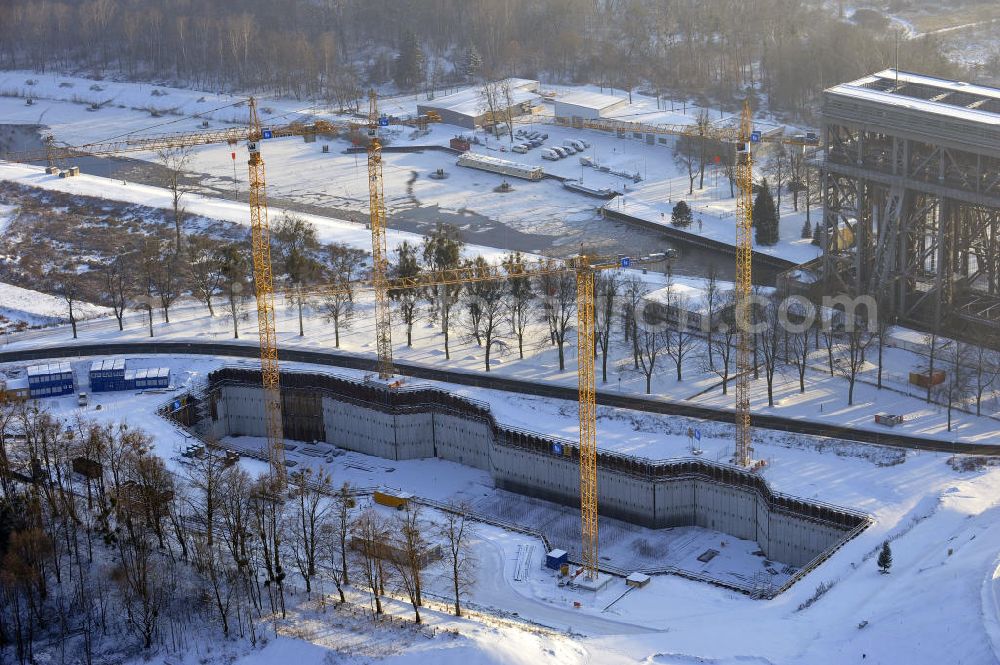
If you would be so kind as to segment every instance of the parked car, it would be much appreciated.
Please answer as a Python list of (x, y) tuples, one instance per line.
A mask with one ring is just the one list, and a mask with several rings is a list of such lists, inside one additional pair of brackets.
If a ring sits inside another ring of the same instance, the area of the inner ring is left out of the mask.
[(525, 147), (524, 144), (515, 145), (511, 148), (512, 152), (523, 154), (528, 152), (528, 148)]
[(578, 152), (582, 152), (586, 150), (586, 146), (581, 141), (577, 140), (572, 140), (571, 143), (577, 150)]
[(559, 146), (555, 146), (551, 148), (561, 159), (569, 155), (565, 148)]
[(559, 155), (552, 149), (545, 149), (541, 154), (542, 158), (551, 161), (556, 161), (559, 159)]

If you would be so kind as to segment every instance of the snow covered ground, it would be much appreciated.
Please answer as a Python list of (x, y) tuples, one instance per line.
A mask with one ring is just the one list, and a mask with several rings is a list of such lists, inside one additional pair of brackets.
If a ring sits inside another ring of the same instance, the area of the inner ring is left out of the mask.
[[(35, 327), (67, 322), (68, 318), (67, 304), (62, 298), (0, 282), (0, 333), (14, 331), (26, 326)], [(78, 320), (82, 320), (111, 315), (110, 309), (94, 304), (76, 302), (74, 306), (74, 315)]]
[[(437, 610), (437, 594), (448, 595), (442, 571), (430, 569), (426, 633), (417, 634), (404, 625), (373, 627), (355, 614), (299, 599), (290, 619), (279, 624), (280, 637), (254, 653), (237, 643), (199, 644), (185, 656), (169, 656), (170, 662), (207, 662), (228, 653), (227, 662), (255, 664), (278, 658), (322, 665), (332, 662), (449, 663), (631, 663), (681, 665), (696, 663), (835, 664), (864, 661), (878, 663), (995, 663), (991, 637), (997, 625), (994, 583), (1000, 528), (997, 523), (1000, 470), (990, 465), (967, 473), (953, 470), (944, 454), (908, 453), (902, 462), (887, 467), (860, 456), (843, 455), (835, 448), (773, 445), (764, 436), (757, 445), (774, 461), (762, 472), (776, 490), (866, 510), (875, 517), (875, 524), (790, 590), (772, 601), (756, 601), (742, 595), (676, 577), (654, 577), (650, 585), (618, 599), (627, 589), (619, 578), (598, 594), (557, 587), (551, 572), (541, 568), (541, 546), (529, 537), (481, 525), (474, 548), (479, 565), (471, 600), (481, 612), (459, 621)], [(492, 494), (485, 473), (441, 460), (390, 461), (347, 453), (329, 464), (335, 482), (348, 481), (366, 487), (391, 474), (392, 484), (433, 498), (477, 498)], [(169, 394), (97, 394), (85, 414), (105, 423), (125, 419), (153, 434), (156, 453), (175, 460), (185, 435), (151, 413)], [(224, 360), (180, 357), (169, 360), (177, 388), (201, 377)], [(894, 564), (890, 575), (879, 575), (874, 561), (877, 550), (886, 538), (892, 542)], [(71, 417), (80, 411), (71, 397), (46, 400), (60, 416)], [(571, 416), (534, 419), (539, 430), (561, 432)], [(302, 464), (328, 464), (293, 450), (288, 455)], [(129, 357), (132, 366), (162, 364), (162, 358)], [(410, 614), (402, 603), (390, 603), (390, 612), (405, 619)], [(244, 459), (250, 471), (261, 471), (264, 464)], [(635, 437), (664, 438), (654, 431)], [(88, 366), (84, 359), (76, 363), (77, 372)], [(363, 595), (351, 599), (363, 608)], [(503, 422), (514, 408), (499, 414)], [(542, 624), (534, 629), (522, 619)], [(817, 595), (820, 584), (831, 588)]]
[[(211, 128), (245, 122), (246, 110), (238, 97), (140, 84), (89, 81), (83, 78), (12, 72), (0, 73), (0, 117), (12, 124), (45, 124), (61, 144), (74, 145), (137, 133), (142, 134), (181, 131), (201, 131), (206, 118)], [(592, 145), (585, 153), (553, 162), (541, 159), (541, 147), (522, 155), (509, 153), (509, 139), (498, 140), (481, 131), (475, 132), (481, 143), (472, 150), (542, 167), (550, 174), (581, 180), (586, 185), (626, 192), (610, 206), (653, 221), (669, 220), (671, 207), (681, 198), (689, 200), (704, 223), (687, 231), (729, 243), (735, 239), (735, 199), (728, 196), (728, 181), (708, 170), (705, 188), (688, 197), (686, 171), (675, 162), (669, 138), (666, 145), (650, 145), (641, 140), (551, 125), (552, 104), (546, 103), (534, 123), (525, 118), (517, 127), (548, 133), (544, 146), (561, 145), (568, 139), (584, 139)], [(430, 151), (421, 153), (387, 154), (384, 164), (385, 197), (389, 213), (429, 205), (450, 213), (472, 212), (500, 222), (512, 231), (549, 236), (556, 247), (567, 229), (595, 229), (590, 242), (600, 242), (599, 201), (565, 189), (556, 181), (515, 181), (513, 193), (494, 192), (502, 176), (458, 167), (452, 154)], [(305, 143), (298, 138), (268, 141), (263, 151), (267, 165), (269, 196), (323, 207), (368, 212), (368, 191), (365, 155), (345, 154), (346, 140), (330, 141), (328, 154), (321, 152), (325, 142)], [(247, 191), (242, 145), (235, 150), (239, 163), (234, 179), (232, 148), (223, 145), (196, 147), (188, 169), (202, 176), (202, 184), (220, 192)], [(689, 124), (697, 119), (698, 108), (667, 101), (636, 94), (620, 119), (669, 124)], [(816, 248), (799, 238), (803, 217), (784, 204), (780, 243), (758, 250), (798, 262), (816, 257)], [(343, 120), (326, 108), (297, 100), (269, 99), (261, 101), (264, 124), (279, 124), (306, 117)], [(390, 129), (389, 145), (446, 145), (451, 137), (473, 133), (451, 125), (432, 125), (426, 136), (401, 127)], [(410, 116), (422, 99), (409, 95), (380, 100), (383, 112)], [(639, 175), (643, 181), (639, 186), (625, 178), (580, 165), (584, 156), (615, 171)], [(730, 114), (709, 109), (712, 122), (731, 123)], [(593, 87), (542, 86), (559, 94)], [(427, 176), (443, 168), (449, 178), (437, 181)], [(475, 218), (465, 229), (469, 240), (476, 236)], [(29, 107), (21, 97), (1, 95), (34, 95), (35, 103)], [(136, 157), (156, 162), (156, 155), (138, 153)], [(775, 123), (763, 119), (759, 126), (771, 130)], [(104, 103), (99, 110), (87, 111), (88, 104)]]

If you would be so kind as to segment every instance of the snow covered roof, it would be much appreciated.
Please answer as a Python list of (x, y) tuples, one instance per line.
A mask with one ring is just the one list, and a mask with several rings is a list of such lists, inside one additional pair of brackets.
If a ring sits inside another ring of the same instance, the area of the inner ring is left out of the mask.
[(25, 376), (20, 378), (4, 379), (0, 381), (0, 390), (15, 391), (25, 390), (29, 388), (28, 380)]
[(123, 370), (125, 369), (125, 360), (121, 358), (105, 358), (107, 359), (96, 360), (92, 362), (90, 370), (92, 372)]
[(849, 98), (919, 111), (982, 124), (1000, 126), (1000, 89), (914, 74), (899, 72), (899, 83), (897, 87), (895, 70), (889, 69), (872, 75), (827, 89), (827, 93)]
[(627, 581), (638, 583), (644, 583), (650, 580), (650, 576), (640, 572), (633, 572), (626, 577)]
[(547, 553), (548, 558), (549, 557), (557, 559), (567, 555), (567, 551), (560, 549), (554, 549)]
[(572, 92), (559, 97), (555, 100), (557, 104), (567, 104), (597, 110), (608, 108), (608, 107), (627, 103), (626, 99), (599, 93), (582, 91), (578, 92)]
[[(448, 95), (438, 97), (433, 100), (420, 104), (421, 107), (444, 110), (471, 116), (475, 116), (484, 113), (488, 107), (482, 88), (478, 87), (470, 87)], [(512, 105), (515, 105), (540, 99), (540, 95), (537, 92), (538, 82), (526, 79), (515, 79), (509, 79)]]
[(30, 366), (27, 369), (27, 376), (32, 377), (72, 373), (71, 365), (65, 361), (61, 363), (48, 363)]

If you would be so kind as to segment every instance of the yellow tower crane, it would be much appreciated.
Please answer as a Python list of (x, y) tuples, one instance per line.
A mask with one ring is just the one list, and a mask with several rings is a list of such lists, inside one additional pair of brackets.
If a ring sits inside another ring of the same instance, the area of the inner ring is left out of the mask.
[(386, 241), (386, 214), (383, 185), (382, 148), (379, 132), (379, 123), (388, 123), (378, 114), (377, 95), (374, 90), (369, 90), (368, 142), (368, 169), (370, 204), (370, 220), (372, 247), (372, 280), (375, 292), (376, 313), (376, 337), (378, 372), (380, 379), (389, 379), (393, 374), (393, 368), (391, 334), (391, 317), (387, 285), (388, 273), (388, 261)]
[(720, 127), (702, 124), (662, 124), (640, 123), (611, 119), (584, 119), (555, 117), (554, 122), (561, 125), (612, 132), (622, 136), (634, 133), (693, 137), (736, 145), (736, 178), (738, 189), (736, 224), (736, 241), (735, 316), (737, 328), (735, 414), (736, 435), (733, 462), (746, 468), (752, 464), (752, 445), (749, 376), (753, 369), (752, 352), (750, 295), (752, 288), (752, 221), (753, 189), (752, 170), (753, 164), (752, 145), (756, 142), (801, 146), (818, 146), (818, 140), (809, 136), (786, 136), (775, 133), (766, 134), (754, 131), (751, 107), (748, 99), (743, 106), (738, 127)]
[(738, 186), (736, 225), (736, 245), (735, 316), (737, 329), (735, 425), (737, 429), (733, 462), (740, 466), (746, 467), (750, 465), (752, 457), (752, 442), (749, 387), (750, 375), (752, 370), (750, 324), (750, 298), (752, 286), (752, 155), (751, 148), (752, 116), (749, 101), (745, 101), (742, 111), (737, 149), (736, 178)]
[(261, 369), (265, 406), (266, 432), (268, 444), (268, 457), (271, 479), (276, 490), (285, 486), (286, 477), (283, 438), (282, 409), (277, 351), (273, 277), (270, 249), (270, 230), (267, 211), (265, 170), (259, 144), (264, 137), (256, 107), (255, 98), (249, 100), (250, 124), (247, 140), (249, 155), (249, 196), (254, 280), (258, 318)]
[(284, 455), (280, 387), (275, 324), (274, 294), (264, 164), (260, 151), (260, 144), (264, 138), (331, 134), (354, 126), (347, 123), (336, 124), (323, 121), (312, 123), (294, 123), (266, 129), (262, 128), (254, 98), (249, 98), (249, 124), (245, 127), (195, 133), (174, 133), (140, 137), (132, 136), (79, 146), (57, 147), (51, 137), (47, 138), (45, 150), (2, 155), (2, 160), (21, 163), (45, 160), (52, 166), (57, 160), (83, 156), (105, 156), (226, 143), (232, 145), (245, 141), (249, 151), (249, 193), (252, 255), (260, 341), (260, 354), (265, 402), (266, 431), (271, 478), (277, 489), (284, 485), (286, 474)]
[[(624, 257), (592, 256), (581, 255), (565, 262), (549, 259), (525, 262), (521, 264), (489, 264), (485, 267), (469, 265), (453, 269), (421, 273), (413, 277), (387, 279), (380, 284), (388, 290), (395, 291), (518, 278), (536, 278), (546, 275), (574, 274), (577, 288), (579, 437), (579, 457), (581, 524), (581, 556), (586, 578), (595, 579), (598, 573), (598, 504), (596, 422), (595, 347), (595, 308), (594, 295), (595, 273), (616, 268), (644, 265), (642, 261), (634, 262)], [(306, 293), (312, 296), (325, 296), (345, 292), (358, 286), (368, 286), (363, 282), (357, 282), (347, 286), (319, 286), (308, 289)], [(373, 273), (372, 286), (378, 289)]]

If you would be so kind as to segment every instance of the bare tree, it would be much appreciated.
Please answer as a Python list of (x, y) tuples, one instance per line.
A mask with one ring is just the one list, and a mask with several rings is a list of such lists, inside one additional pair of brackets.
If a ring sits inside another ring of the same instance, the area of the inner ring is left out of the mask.
[(172, 208), (176, 239), (175, 251), (178, 255), (182, 250), (183, 227), (185, 211), (181, 201), (182, 197), (187, 193), (188, 189), (183, 180), (191, 155), (189, 147), (163, 149), (157, 151), (158, 161), (165, 171), (166, 183), (167, 187), (171, 193), (172, 201)]
[(973, 363), (974, 367), (974, 385), (973, 390), (976, 401), (976, 415), (981, 417), (981, 408), (984, 395), (993, 388), (1000, 376), (1000, 353), (979, 344), (970, 355), (974, 357)]
[(676, 373), (677, 382), (683, 381), (683, 369), (684, 361), (694, 349), (698, 340), (697, 336), (688, 324), (688, 314), (690, 307), (690, 302), (686, 297), (673, 291), (668, 286), (667, 295), (667, 321), (663, 331), (664, 335), (664, 347), (668, 355), (674, 362)]
[(960, 409), (963, 402), (974, 393), (975, 371), (971, 366), (976, 358), (976, 354), (972, 345), (960, 341), (956, 341), (945, 349), (944, 355), (949, 367), (948, 375), (944, 383), (939, 387), (941, 397), (947, 408), (947, 430), (951, 433), (953, 424), (953, 412), (956, 407)]
[(71, 327), (73, 339), (77, 339), (77, 321), (75, 309), (82, 297), (81, 277), (75, 271), (69, 270), (53, 271), (49, 273), (49, 278), (53, 283), (55, 293), (61, 297), (67, 306), (69, 320)]
[[(459, 229), (451, 225), (439, 223), (430, 235), (425, 236), (422, 248), (423, 260), (427, 270), (436, 273), (457, 269), (461, 263), (461, 253), (464, 246)], [(447, 284), (428, 288), (424, 294), (430, 305), (430, 316), (439, 318), (444, 339), (445, 358), (450, 360), (450, 317), (452, 309), (458, 300), (461, 290), (461, 284)]]
[(707, 321), (703, 323), (702, 329), (706, 333), (707, 341), (708, 364), (710, 369), (714, 368), (714, 350), (713, 340), (715, 332), (714, 323), (723, 301), (724, 296), (719, 286), (718, 279), (718, 269), (714, 264), (709, 267), (704, 284), (704, 302), (707, 313)]
[(154, 337), (153, 315), (155, 292), (155, 275), (158, 268), (159, 247), (157, 242), (148, 237), (143, 243), (136, 257), (136, 274), (138, 283), (137, 294), (137, 299), (140, 305), (145, 308), (147, 313), (149, 336)]
[(621, 278), (617, 272), (602, 271), (595, 276), (595, 328), (597, 345), (600, 349), (602, 362), (602, 383), (607, 383), (607, 369), (608, 359), (611, 342), (611, 331), (614, 323), (616, 306), (621, 285)]
[(231, 320), (233, 325), (234, 338), (239, 338), (239, 322), (247, 318), (251, 291), (250, 282), (250, 274), (251, 268), (250, 261), (243, 246), (234, 242), (223, 247), (219, 252), (220, 270), (222, 277), (222, 288), (228, 305), (228, 316)]
[(624, 342), (627, 344), (631, 343), (634, 369), (638, 369), (640, 352), (638, 330), (641, 313), (640, 307), (643, 302), (648, 291), (645, 283), (638, 276), (632, 275), (625, 279), (622, 287), (623, 299), (622, 307), (623, 325), (622, 324)]
[(133, 286), (133, 277), (128, 258), (119, 251), (113, 258), (102, 266), (101, 270), (103, 279), (102, 283), (104, 300), (112, 309), (118, 323), (120, 331), (124, 329), (124, 315)]
[(646, 393), (651, 394), (651, 379), (656, 370), (656, 363), (666, 348), (667, 336), (664, 329), (665, 322), (656, 310), (660, 308), (645, 307), (638, 316), (640, 320), (636, 334), (638, 342), (639, 354), (639, 362), (646, 381)]
[(420, 624), (422, 621), (419, 608), (422, 604), (422, 568), (428, 547), (422, 532), (423, 527), (421, 523), (419, 506), (412, 503), (407, 503), (405, 511), (397, 517), (393, 526), (399, 545), (398, 552), (388, 558), (397, 574), (400, 584), (411, 602), (415, 615), (415, 623)]
[[(510, 296), (508, 300), (508, 312), (510, 329), (518, 341), (519, 358), (524, 359), (523, 345), (525, 333), (533, 315), (535, 296), (529, 277), (515, 277), (508, 278), (507, 284)], [(508, 274), (516, 273), (524, 269), (525, 263), (523, 255), (519, 252), (515, 252), (504, 257), (503, 264)]]
[(308, 286), (315, 283), (322, 274), (322, 266), (317, 257), (321, 249), (314, 225), (297, 216), (285, 212), (272, 233), (272, 246), (276, 255), (276, 262), (289, 287), (286, 293), (286, 301), (297, 308), (299, 328), (299, 336), (304, 336), (304, 322), (303, 311), (310, 299), (306, 292)]
[(349, 329), (354, 312), (355, 285), (354, 275), (365, 253), (342, 244), (335, 243), (328, 246), (326, 275), (331, 290), (322, 297), (320, 305), (326, 319), (334, 324), (335, 346), (339, 349), (341, 329)]
[[(408, 289), (394, 289), (389, 292), (390, 298), (397, 303), (397, 308), (406, 327), (407, 335), (407, 346), (412, 348), (412, 330), (416, 317), (417, 311), (418, 293), (416, 289), (410, 288)], [(407, 241), (403, 241), (396, 249), (397, 259), (395, 271), (395, 277), (405, 280), (416, 279), (420, 274), (421, 270), (416, 247)]]
[(697, 179), (700, 167), (700, 157), (704, 149), (700, 138), (692, 135), (682, 135), (676, 139), (674, 150), (674, 158), (676, 163), (680, 166), (686, 169), (689, 180), (689, 196), (693, 194), (695, 180)]
[(491, 354), (494, 348), (502, 352), (506, 350), (507, 345), (504, 339), (504, 314), (508, 308), (508, 289), (503, 281), (485, 278), (491, 273), (491, 267), (481, 255), (467, 265), (480, 280), (468, 283), (465, 290), (466, 307), (469, 314), (469, 330), (480, 346), (484, 346), (485, 371), (490, 372)]
[(848, 380), (848, 405), (853, 405), (854, 391), (858, 375), (863, 369), (866, 362), (866, 354), (875, 338), (875, 333), (870, 330), (865, 322), (849, 321), (843, 336), (845, 342), (842, 346), (843, 372)]
[(356, 551), (361, 572), (371, 594), (375, 607), (374, 611), (376, 615), (382, 614), (381, 591), (384, 586), (384, 566), (381, 558), (384, 550), (383, 545), (387, 538), (389, 530), (384, 520), (373, 508), (369, 507), (361, 512), (352, 523), (352, 542), (356, 544)]
[(475, 562), (472, 552), (472, 542), (475, 537), (474, 523), (468, 518), (469, 507), (465, 504), (456, 506), (444, 512), (438, 526), (438, 533), (445, 543), (445, 560), (450, 570), (454, 604), (455, 615), (461, 617), (461, 600), (467, 593), (473, 582)]
[(926, 402), (930, 403), (934, 384), (935, 364), (943, 350), (945, 350), (949, 342), (939, 336), (936, 329), (924, 336), (922, 346), (922, 350), (928, 358), (928, 379), (926, 387)]
[(293, 558), (297, 568), (305, 583), (307, 594), (312, 591), (312, 579), (316, 576), (319, 545), (319, 534), (323, 525), (327, 522), (331, 506), (324, 497), (331, 489), (331, 476), (321, 468), (315, 470), (311, 467), (289, 475), (290, 492), (294, 501), (292, 515), (295, 524), (291, 530), (292, 534), (290, 541)]
[(538, 279), (538, 283), (544, 320), (548, 323), (552, 342), (557, 346), (560, 370), (565, 369), (565, 361), (564, 348), (568, 333), (572, 328), (572, 322), (575, 315), (577, 302), (575, 277), (568, 272), (543, 274)]
[(763, 366), (767, 386), (768, 400), (768, 406), (774, 407), (774, 379), (778, 364), (779, 357), (781, 353), (782, 327), (778, 315), (778, 303), (773, 299), (768, 299), (758, 311), (759, 321), (763, 328), (758, 337), (760, 351), (763, 358)]
[(193, 235), (188, 240), (189, 274), (191, 286), (194, 295), (201, 301), (205, 303), (211, 317), (215, 316), (212, 300), (222, 289), (224, 279), (222, 267), (216, 241), (204, 235)]
[(153, 283), (159, 305), (162, 310), (165, 323), (169, 323), (169, 309), (180, 296), (182, 292), (185, 273), (185, 267), (178, 252), (168, 243), (160, 243), (158, 259), (152, 272)]

